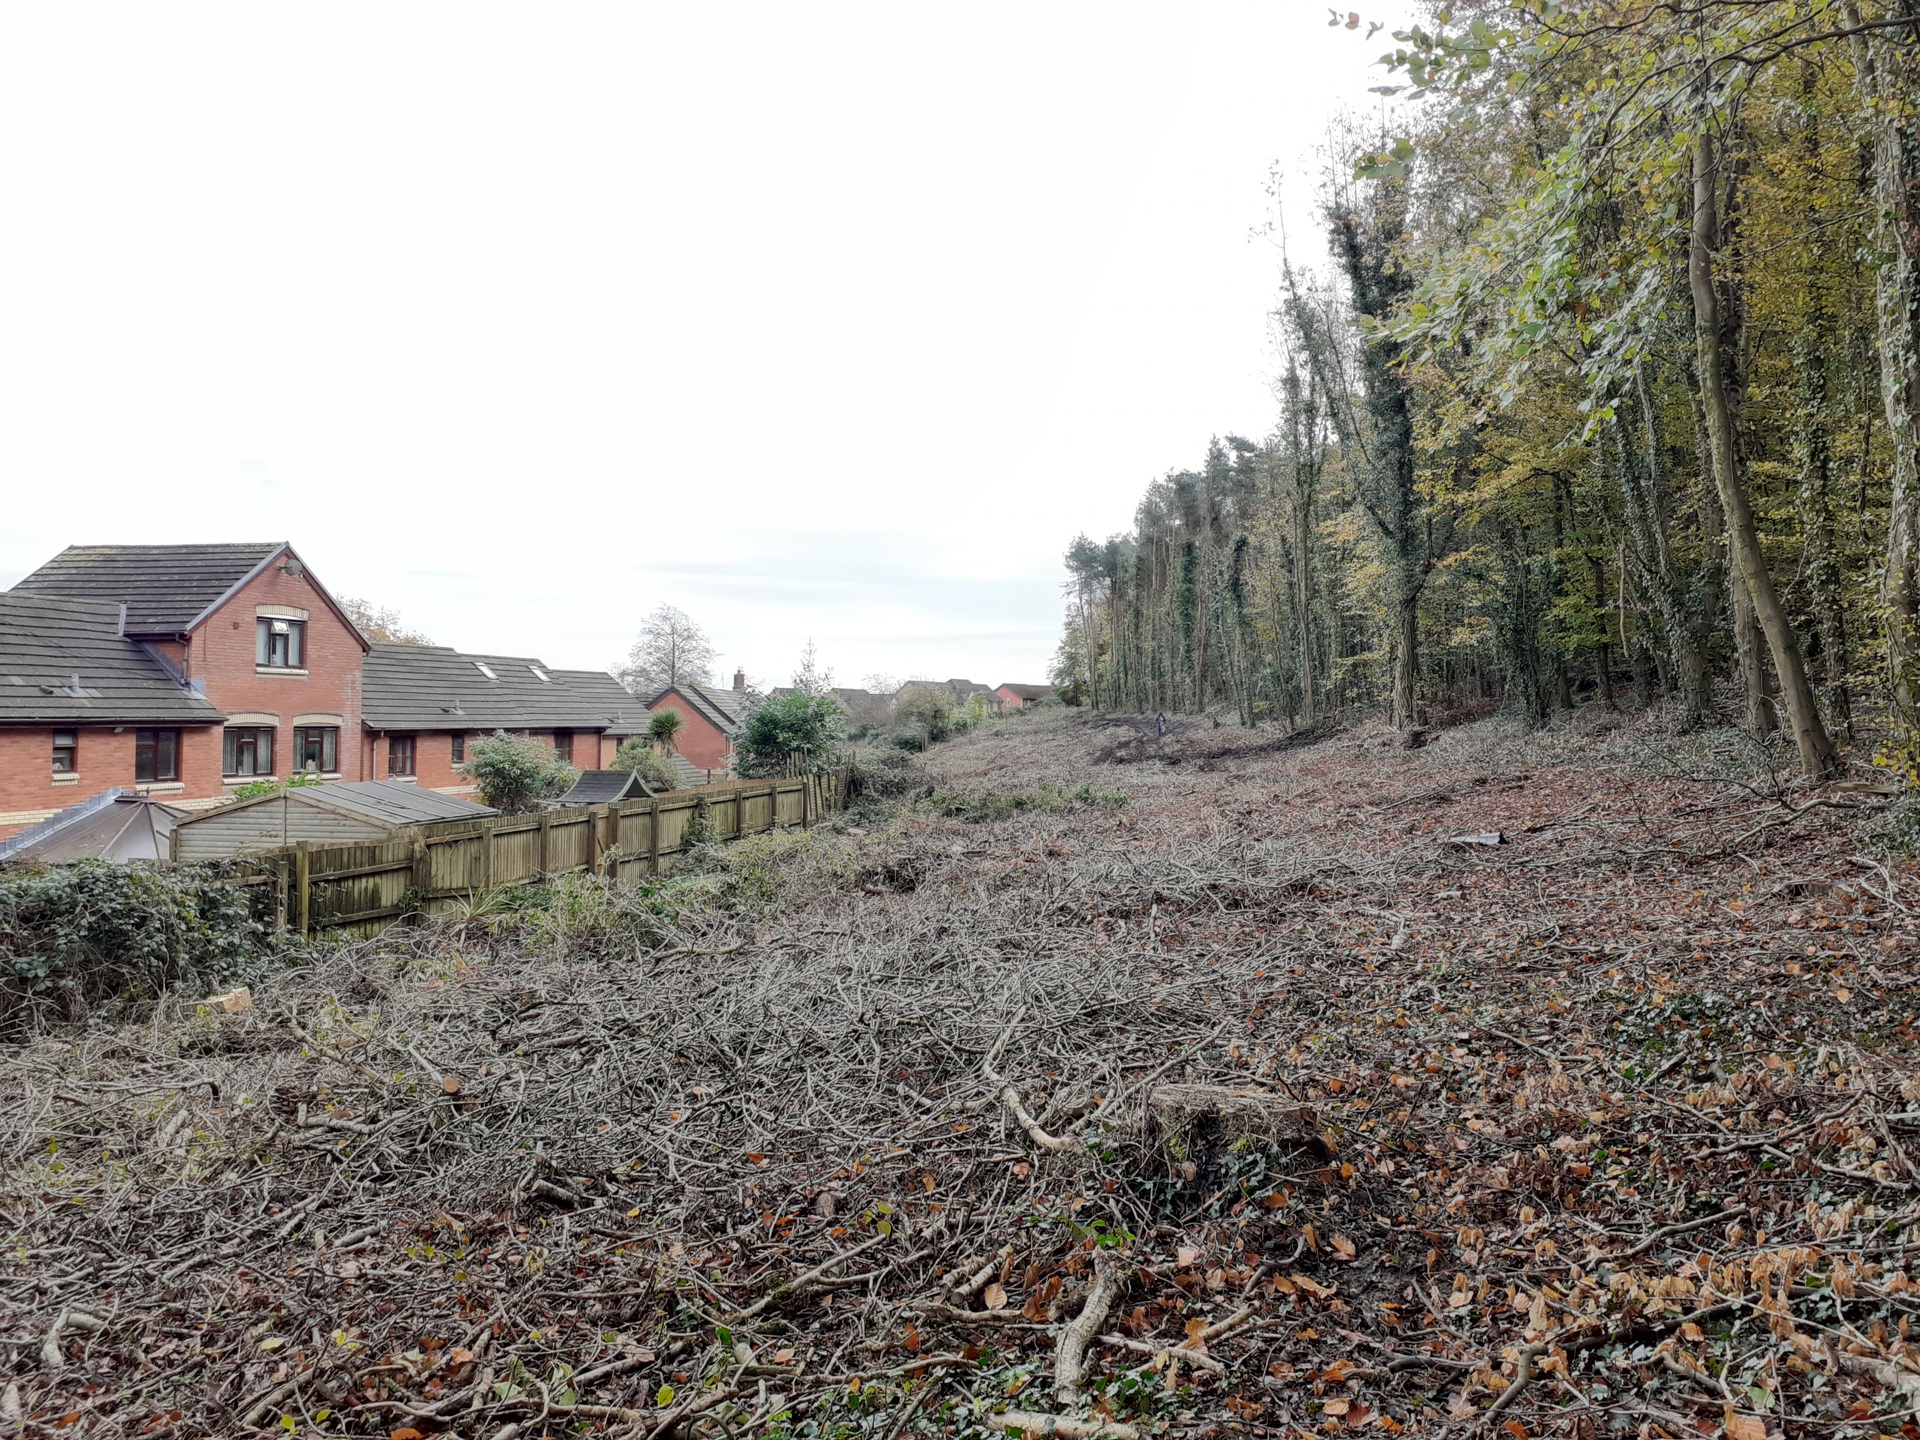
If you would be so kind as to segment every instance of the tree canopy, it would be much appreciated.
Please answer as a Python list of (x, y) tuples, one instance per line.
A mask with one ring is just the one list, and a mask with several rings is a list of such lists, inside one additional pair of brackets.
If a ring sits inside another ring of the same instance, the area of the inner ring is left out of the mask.
[(1151, 483), (1127, 534), (1075, 541), (1066, 558), (1072, 599), (1055, 679), (1103, 709), (1234, 708), (1242, 718), (1310, 723), (1329, 709), (1376, 706), (1404, 729), (1434, 713), (1513, 703), (1537, 724), (1577, 704), (1664, 706), (1682, 726), (1727, 710), (1760, 735), (1782, 727), (1808, 774), (1830, 774), (1851, 740), (1912, 772), (1920, 749), (1920, 61), (1920, 9), (1910, 0), (1523, 1), (1432, 8), (1383, 58), (1392, 127), (1331, 146), (1314, 205), (1324, 260), (1286, 263), (1271, 322), (1282, 358), (1274, 425), (1261, 439), (1216, 438), (1198, 466)]
[(706, 683), (712, 678), (718, 653), (709, 637), (699, 624), (679, 608), (662, 603), (647, 618), (617, 676), (628, 690), (646, 698), (669, 686), (685, 682)]

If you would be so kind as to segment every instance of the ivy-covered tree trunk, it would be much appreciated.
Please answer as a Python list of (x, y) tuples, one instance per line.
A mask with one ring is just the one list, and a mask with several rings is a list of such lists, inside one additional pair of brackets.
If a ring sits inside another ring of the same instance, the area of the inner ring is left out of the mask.
[(1796, 639), (1764, 559), (1749, 495), (1739, 468), (1736, 417), (1727, 384), (1719, 301), (1713, 271), (1718, 238), (1716, 191), (1718, 166), (1715, 142), (1704, 128), (1694, 141), (1692, 153), (1693, 217), (1688, 269), (1695, 314), (1698, 377), (1714, 478), (1726, 519), (1729, 547), (1737, 582), (1751, 603), (1755, 619), (1767, 642), (1805, 773), (1823, 777), (1837, 769), (1837, 755), (1821, 721)]

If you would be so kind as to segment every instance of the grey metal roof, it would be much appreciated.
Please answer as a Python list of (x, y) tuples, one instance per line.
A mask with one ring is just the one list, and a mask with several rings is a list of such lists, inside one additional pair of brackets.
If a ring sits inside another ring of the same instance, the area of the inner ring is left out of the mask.
[(96, 601), (16, 592), (0, 592), (0, 723), (153, 723), (212, 725), (225, 718), (204, 696), (190, 691), (157, 653), (120, 633), (119, 605)]
[(152, 860), (167, 858), (173, 825), (185, 812), (116, 786), (78, 803), (0, 842), (0, 861), (30, 859), (49, 864), (83, 859)]
[(678, 694), (725, 734), (736, 734), (745, 726), (741, 698), (730, 692), (684, 681), (660, 690), (646, 705), (649, 711), (670, 694)]
[(288, 547), (284, 541), (260, 543), (105, 546), (71, 546), (16, 584), (14, 592), (128, 604), (127, 632), (135, 636), (184, 633), (215, 604)]
[(623, 800), (648, 797), (654, 793), (637, 772), (625, 770), (581, 770), (569, 792), (550, 803), (560, 807), (576, 807), (610, 803)]
[(644, 729), (648, 719), (638, 701), (608, 675), (597, 672), (554, 670), (537, 658), (463, 653), (444, 647), (375, 642), (364, 661), (362, 714), (365, 725), (381, 731), (578, 729), (632, 734)]
[(389, 781), (336, 782), (313, 787), (292, 787), (286, 795), (394, 826), (403, 826), (449, 820), (483, 818), (501, 813), (497, 810), (465, 799), (415, 785)]

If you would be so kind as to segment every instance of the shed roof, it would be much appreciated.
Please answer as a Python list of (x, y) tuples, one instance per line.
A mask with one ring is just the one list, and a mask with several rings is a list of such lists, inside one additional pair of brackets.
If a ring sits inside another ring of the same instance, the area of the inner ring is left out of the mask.
[(389, 781), (364, 781), (288, 787), (230, 805), (209, 809), (179, 820), (176, 828), (188, 828), (214, 822), (260, 804), (285, 803), (313, 806), (362, 819), (389, 829), (443, 821), (483, 818), (500, 814), (498, 810), (418, 785)]
[(636, 771), (622, 770), (585, 770), (580, 772), (572, 788), (552, 803), (561, 807), (576, 807), (603, 804), (650, 796), (654, 793)]
[(377, 730), (595, 729), (618, 734), (644, 730), (647, 717), (637, 700), (610, 676), (599, 672), (552, 669), (536, 657), (468, 654), (445, 647), (376, 642), (363, 665), (363, 723)]
[(337, 810), (395, 826), (403, 826), (448, 820), (475, 819), (498, 815), (499, 811), (472, 801), (416, 785), (390, 781), (360, 781), (291, 788), (287, 793)]
[(225, 718), (205, 697), (189, 688), (157, 652), (120, 633), (119, 605), (92, 600), (0, 591), (0, 722), (54, 724), (150, 722), (210, 726)]
[(86, 799), (0, 842), (0, 861), (30, 859), (50, 864), (89, 858), (124, 860), (166, 858), (173, 825), (185, 812), (116, 786)]

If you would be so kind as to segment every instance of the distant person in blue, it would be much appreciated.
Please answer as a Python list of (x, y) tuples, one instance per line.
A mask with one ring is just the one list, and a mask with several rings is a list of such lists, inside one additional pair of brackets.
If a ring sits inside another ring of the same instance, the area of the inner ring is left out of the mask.
[(1163, 736), (1165, 731), (1164, 714), (1156, 714), (1155, 726), (1157, 736)]

